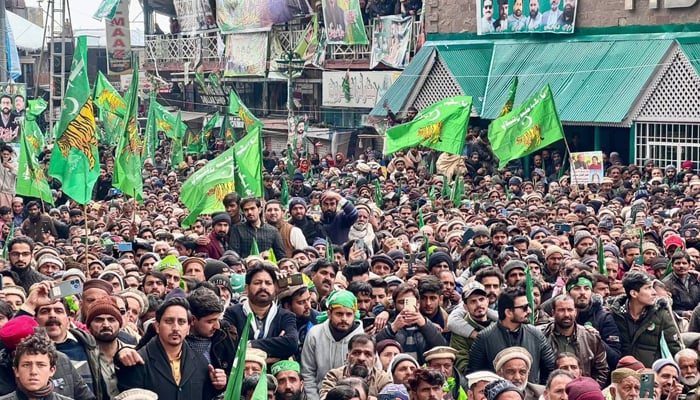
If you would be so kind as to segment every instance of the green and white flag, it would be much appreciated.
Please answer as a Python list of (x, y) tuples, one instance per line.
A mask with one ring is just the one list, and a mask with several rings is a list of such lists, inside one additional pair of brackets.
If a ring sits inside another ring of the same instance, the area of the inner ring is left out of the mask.
[(138, 65), (133, 69), (132, 82), (125, 96), (127, 106), (126, 113), (121, 124), (122, 130), (115, 156), (114, 171), (112, 183), (115, 188), (119, 189), (126, 195), (133, 197), (139, 202), (143, 202), (142, 154), (144, 146), (143, 140), (139, 131), (139, 125), (137, 120), (138, 108)]
[(186, 154), (201, 154), (205, 153), (208, 149), (207, 145), (211, 132), (220, 119), (219, 113), (217, 111), (197, 135), (190, 135), (188, 144), (186, 150)]
[(233, 146), (235, 162), (235, 191), (242, 197), (255, 196), (259, 197), (263, 196), (262, 157), (262, 145), (261, 128), (258, 127), (250, 132)]
[(200, 214), (209, 214), (218, 211), (224, 211), (223, 199), (225, 195), (234, 191), (234, 156), (235, 148), (231, 147), (223, 153), (214, 159), (210, 161), (190, 176), (183, 184), (181, 188), (181, 201), (190, 211), (189, 215), (182, 223), (183, 227), (188, 227), (194, 223)]
[[(185, 130), (181, 130), (172, 138), (171, 149), (171, 170), (176, 170), (177, 168), (184, 160), (183, 140), (185, 135)], [(175, 127), (181, 126), (181, 113), (182, 112), (178, 111)]]
[(416, 146), (425, 146), (437, 150), (454, 154), (461, 155), (466, 138), (472, 103), (472, 96), (456, 96), (444, 99), (422, 110), (416, 116), (411, 122), (399, 125), (387, 130), (384, 149), (384, 154), (392, 154), (397, 151)]
[(488, 137), (494, 153), (500, 160), (499, 168), (504, 168), (509, 161), (521, 158), (564, 138), (563, 129), (560, 122), (549, 84), (533, 96), (504, 116), (496, 119), (490, 124)]
[(255, 116), (243, 103), (232, 88), (229, 93), (229, 101), (228, 114), (237, 116), (243, 121), (245, 128), (246, 132), (252, 132), (255, 128), (263, 126), (262, 122), (258, 119)]
[(38, 155), (44, 147), (44, 136), (40, 130), (35, 118), (44, 111), (48, 103), (40, 98), (34, 100), (29, 100), (21, 130), (20, 149), (17, 180), (16, 181), (16, 193), (19, 195), (40, 198), (46, 203), (52, 204), (54, 203), (49, 185), (44, 172), (38, 162)]
[(93, 18), (101, 21), (105, 18), (109, 20), (113, 19), (116, 14), (117, 9), (120, 2), (120, 0), (103, 0), (93, 16)]

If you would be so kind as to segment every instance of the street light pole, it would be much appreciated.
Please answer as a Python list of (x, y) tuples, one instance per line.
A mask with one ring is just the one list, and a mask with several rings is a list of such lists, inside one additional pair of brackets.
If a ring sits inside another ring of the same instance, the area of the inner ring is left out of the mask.
[[(4, 47), (6, 43), (6, 32), (5, 28), (6, 24), (6, 0), (0, 0), (0, 43)], [(3, 50), (0, 53), (0, 82), (7, 82), (9, 77), (8, 70), (8, 62), (7, 55), (9, 51)]]
[(292, 37), (293, 33), (291, 21), (288, 24), (288, 31), (289, 37), (288, 46), (289, 48), (286, 55), (288, 61), (287, 66), (287, 97), (288, 119), (289, 126), (293, 128), (293, 118), (294, 116), (292, 103), (293, 99), (292, 89), (293, 85), (293, 68), (292, 61), (293, 57), (292, 42)]

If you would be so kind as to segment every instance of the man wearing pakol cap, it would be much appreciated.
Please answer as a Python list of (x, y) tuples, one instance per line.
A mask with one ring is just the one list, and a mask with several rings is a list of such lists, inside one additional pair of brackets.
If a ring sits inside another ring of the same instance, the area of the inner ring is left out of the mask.
[(262, 372), (267, 370), (267, 365), (266, 361), (268, 357), (266, 352), (257, 348), (248, 348), (245, 355), (244, 366), (243, 365), (244, 371), (243, 375), (245, 379), (246, 378), (253, 375), (258, 375), (262, 374)]
[(501, 294), (498, 300), (498, 306), (499, 322), (490, 326), (479, 333), (471, 348), (467, 372), (474, 372), (480, 370), (491, 370), (497, 372), (491, 362), (501, 350), (514, 346), (521, 346), (526, 349), (531, 358), (529, 378), (530, 383), (545, 383), (550, 372), (555, 369), (555, 358), (551, 347), (540, 330), (529, 324), (529, 317), (532, 312), (526, 296), (525, 289), (521, 286), (513, 288), (507, 288)]
[(368, 395), (376, 397), (383, 387), (392, 382), (392, 379), (390, 375), (377, 366), (375, 343), (372, 337), (363, 333), (363, 334), (353, 336), (348, 343), (348, 350), (345, 365), (340, 367), (329, 370), (324, 377), (319, 393), (321, 400), (325, 399), (327, 393), (343, 379), (349, 377), (356, 377), (364, 380), (369, 386), (369, 391)]
[(427, 367), (433, 369), (441, 371), (445, 377), (447, 382), (447, 390), (455, 400), (467, 400), (467, 395), (468, 385), (467, 381), (457, 369), (455, 366), (456, 350), (450, 347), (444, 346), (437, 346), (425, 352), (424, 357)]
[(309, 400), (318, 400), (322, 381), (328, 371), (342, 366), (347, 356), (350, 340), (355, 336), (364, 332), (359, 320), (359, 312), (355, 296), (349, 291), (342, 290), (333, 292), (329, 295), (326, 301), (328, 311), (319, 315), (318, 320), (320, 324), (312, 327), (308, 334), (302, 350), (301, 361), (305, 392)]
[(508, 380), (500, 379), (487, 384), (484, 389), (484, 395), (487, 400), (524, 400), (525, 398), (523, 391)]
[(486, 400), (485, 391), (485, 387), (490, 383), (495, 381), (502, 380), (499, 376), (492, 372), (488, 371), (479, 371), (472, 373), (465, 376), (469, 388), (467, 392), (467, 398), (471, 400)]
[(578, 378), (577, 378), (567, 384), (565, 389), (568, 400), (604, 400), (604, 397), (596, 381), (589, 377), (583, 376)]
[(301, 368), (299, 362), (288, 360), (281, 360), (271, 366), (271, 374), (276, 378), (278, 383), (275, 395), (275, 400), (306, 400), (307, 398), (304, 389), (304, 383), (301, 376)]
[(632, 355), (647, 367), (651, 367), (652, 363), (661, 357), (660, 343), (663, 336), (672, 355), (678, 352), (681, 348), (679, 331), (667, 307), (667, 302), (662, 299), (657, 299), (652, 278), (644, 272), (630, 271), (625, 276), (622, 282), (626, 295), (615, 299), (611, 305), (611, 310), (620, 333), (620, 341), (622, 345), (622, 355)]
[(493, 361), (493, 368), (499, 376), (509, 381), (523, 392), (526, 400), (537, 400), (544, 390), (544, 386), (528, 382), (529, 377), (533, 360), (530, 354), (525, 348), (521, 347), (515, 346), (503, 350), (496, 355)]
[(611, 383), (609, 387), (603, 391), (604, 395), (612, 400), (639, 400), (640, 397), (647, 398), (655, 398), (655, 393), (640, 393), (641, 385), (641, 374), (634, 370), (629, 368), (619, 368), (611, 372)]

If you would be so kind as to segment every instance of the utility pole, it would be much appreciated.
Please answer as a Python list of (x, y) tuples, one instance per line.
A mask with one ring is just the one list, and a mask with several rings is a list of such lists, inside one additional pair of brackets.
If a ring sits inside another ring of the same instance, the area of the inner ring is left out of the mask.
[[(6, 41), (6, 0), (0, 0), (0, 41), (1, 47), (5, 47)], [(0, 51), (0, 82), (8, 82), (8, 61), (7, 57), (8, 51)]]

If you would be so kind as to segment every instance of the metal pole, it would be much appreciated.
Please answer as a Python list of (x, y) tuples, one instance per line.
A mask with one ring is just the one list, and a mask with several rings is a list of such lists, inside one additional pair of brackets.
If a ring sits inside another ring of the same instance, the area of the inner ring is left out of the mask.
[(287, 97), (288, 119), (290, 126), (294, 128), (292, 120), (293, 116), (292, 100), (293, 100), (292, 90), (293, 82), (293, 70), (292, 61), (293, 57), (292, 44), (292, 36), (293, 34), (291, 20), (288, 24), (289, 39), (288, 44), (289, 48), (287, 52), (288, 66), (287, 64), (288, 69), (287, 90), (288, 90)]
[[(6, 4), (6, 0), (0, 0), (0, 47), (5, 47), (6, 41), (6, 32), (5, 28), (6, 20), (6, 10), (5, 8)], [(7, 51), (0, 51), (0, 82), (8, 82), (8, 69)]]

